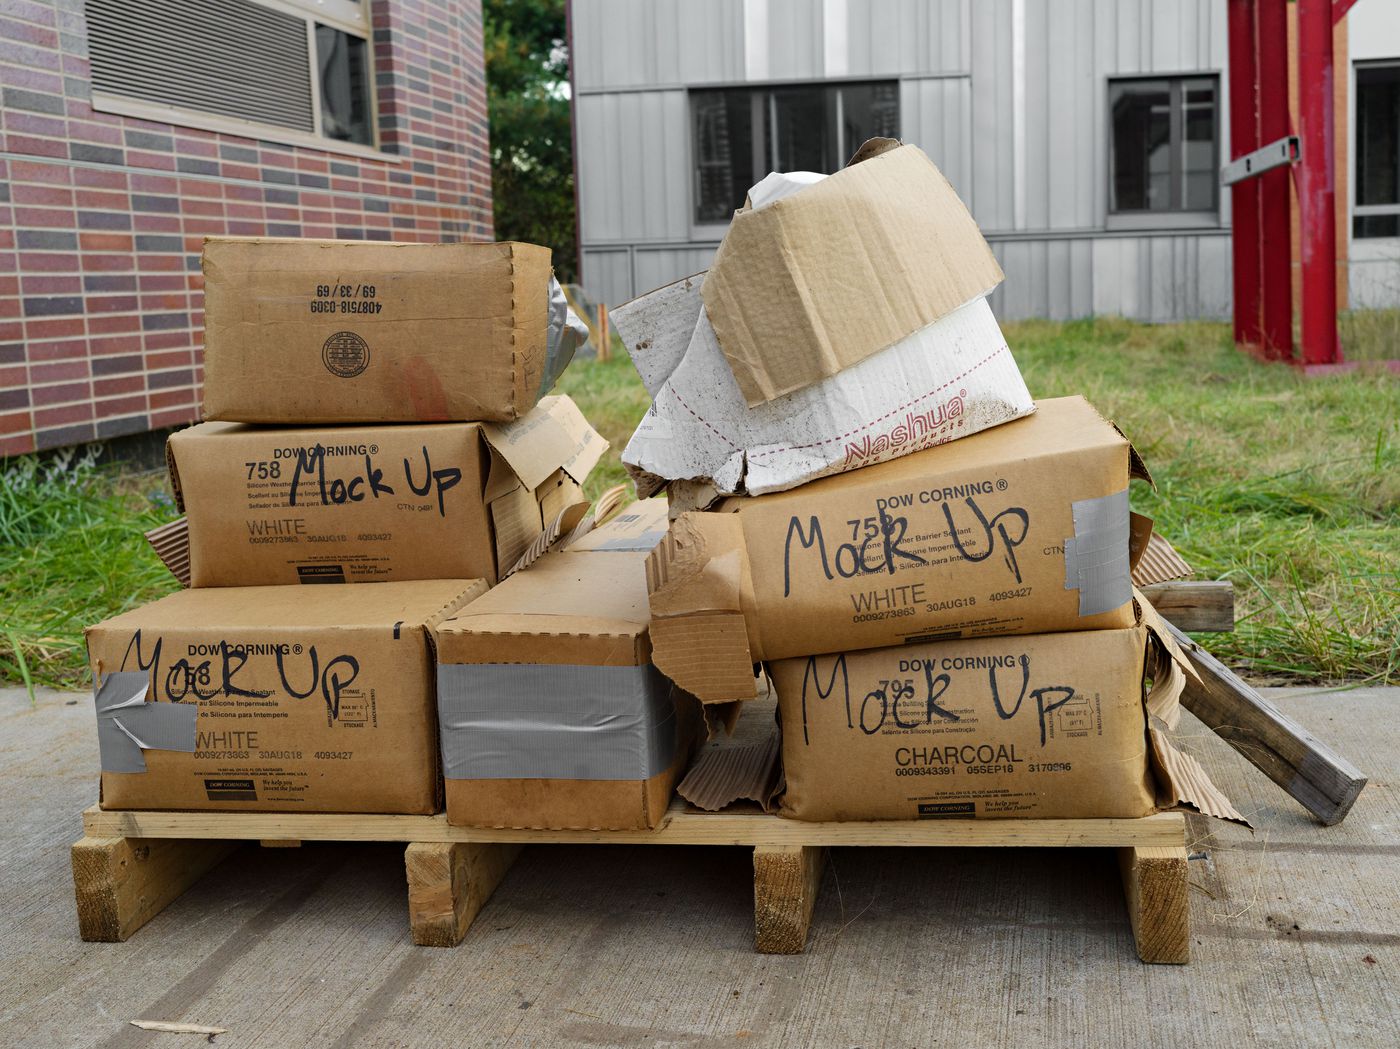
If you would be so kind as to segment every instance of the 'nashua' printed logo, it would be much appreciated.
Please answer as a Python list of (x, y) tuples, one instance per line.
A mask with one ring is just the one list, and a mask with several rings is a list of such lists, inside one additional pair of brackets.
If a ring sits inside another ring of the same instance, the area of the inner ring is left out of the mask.
[[(847, 442), (845, 464), (849, 466), (887, 459), (926, 446), (937, 444), (942, 436), (938, 431), (964, 414), (967, 390), (960, 390), (957, 395), (927, 411), (917, 414), (909, 413), (889, 431), (872, 437), (867, 433), (860, 442)], [(915, 448), (903, 448), (913, 443)]]

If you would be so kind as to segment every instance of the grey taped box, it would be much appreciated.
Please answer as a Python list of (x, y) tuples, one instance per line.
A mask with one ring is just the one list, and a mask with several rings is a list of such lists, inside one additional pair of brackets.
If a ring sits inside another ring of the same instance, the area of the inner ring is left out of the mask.
[(630, 667), (511, 664), (446, 664), (438, 669), (438, 704), (444, 776), (454, 780), (487, 779), (645, 780), (669, 767), (676, 753), (676, 717), (671, 682), (651, 665)]
[(1131, 568), (1129, 562), (1130, 511), (1128, 490), (1124, 490), (1110, 495), (1072, 502), (1075, 536), (1065, 539), (1064, 550), (1066, 573), (1065, 588), (1079, 590), (1079, 614), (1084, 617), (1117, 609), (1132, 598)]
[(197, 711), (196, 705), (147, 702), (148, 674), (143, 672), (112, 672), (100, 683), (95, 699), (101, 769), (106, 773), (145, 773), (147, 769), (143, 754), (145, 750), (195, 751)]

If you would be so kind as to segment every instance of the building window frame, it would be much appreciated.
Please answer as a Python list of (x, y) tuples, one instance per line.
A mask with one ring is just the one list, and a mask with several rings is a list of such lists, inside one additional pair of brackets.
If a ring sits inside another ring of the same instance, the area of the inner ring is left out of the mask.
[[(1357, 74), (1369, 69), (1386, 69), (1400, 71), (1400, 57), (1360, 60), (1353, 61), (1348, 87), (1351, 100), (1348, 118), (1348, 141), (1353, 144), (1349, 150), (1349, 196), (1350, 214), (1348, 224), (1348, 236), (1351, 241), (1371, 242), (1394, 241), (1400, 234), (1357, 235), (1357, 219), (1400, 216), (1400, 198), (1395, 203), (1364, 205), (1359, 203), (1361, 176), (1361, 159), (1359, 121), (1359, 96)], [(1400, 166), (1400, 132), (1397, 132), (1397, 166)], [(1396, 227), (1400, 230), (1400, 218)]]
[[(1225, 195), (1218, 182), (1218, 172), (1221, 166), (1224, 107), (1220, 72), (1216, 70), (1184, 70), (1106, 76), (1104, 89), (1107, 154), (1105, 196), (1105, 229), (1110, 230), (1156, 230), (1221, 228)], [(1145, 81), (1164, 81), (1168, 84), (1171, 157), (1169, 184), (1175, 195), (1184, 175), (1184, 169), (1179, 166), (1184, 139), (1184, 102), (1182, 96), (1188, 81), (1210, 81), (1213, 90), (1214, 112), (1211, 165), (1214, 204), (1211, 208), (1115, 209), (1116, 146), (1113, 117), (1113, 95), (1115, 85), (1137, 83)]]
[[(276, 144), (373, 159), (399, 164), (407, 159), (400, 154), (385, 151), (381, 142), (375, 72), (374, 44), (369, 0), (248, 0), (253, 4), (303, 19), (306, 27), (313, 132), (181, 106), (91, 89), (91, 107), (96, 111)], [(361, 143), (333, 138), (324, 134), (324, 117), (316, 29), (319, 24), (364, 41), (366, 68), (366, 96), (371, 143)]]
[[(838, 167), (844, 164), (861, 144), (844, 142), (845, 129), (843, 117), (844, 89), (876, 85), (895, 88), (897, 108), (903, 103), (899, 91), (902, 80), (897, 76), (876, 77), (860, 76), (819, 80), (754, 81), (693, 84), (686, 87), (687, 150), (686, 159), (689, 176), (688, 217), (692, 242), (721, 241), (730, 221), (698, 221), (700, 159), (694, 96), (715, 91), (740, 90), (749, 92), (754, 115), (770, 116), (776, 103), (775, 93), (786, 90), (811, 88), (823, 91), (836, 89), (836, 118)], [(755, 183), (775, 168), (771, 145), (769, 154), (763, 161), (762, 170), (754, 174)], [(896, 120), (902, 128), (902, 111), (897, 110)]]

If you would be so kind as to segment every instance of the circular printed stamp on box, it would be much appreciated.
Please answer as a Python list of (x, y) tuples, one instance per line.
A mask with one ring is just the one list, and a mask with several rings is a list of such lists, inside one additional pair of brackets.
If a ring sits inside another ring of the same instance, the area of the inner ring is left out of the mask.
[(346, 378), (352, 378), (359, 375), (367, 368), (369, 361), (369, 348), (364, 339), (354, 332), (342, 331), (334, 334), (325, 341), (322, 352), (323, 362), (328, 370), (335, 375)]

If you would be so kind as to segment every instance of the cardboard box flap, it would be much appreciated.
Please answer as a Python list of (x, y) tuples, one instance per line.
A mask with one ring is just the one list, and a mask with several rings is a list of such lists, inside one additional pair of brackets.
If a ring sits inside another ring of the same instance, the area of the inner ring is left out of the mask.
[(654, 398), (683, 358), (692, 338), (704, 305), (700, 289), (705, 275), (703, 271), (638, 297), (610, 311), (609, 320), (622, 339), (649, 395)]
[(576, 483), (582, 484), (608, 447), (608, 442), (590, 426), (574, 402), (564, 394), (544, 398), (523, 418), (508, 424), (483, 423), (483, 434), (499, 461), (493, 458), (486, 494), (488, 502), (515, 487), (516, 479), (532, 492), (561, 467)]
[(702, 288), (706, 312), (748, 404), (752, 406), (818, 381), (858, 362), (992, 290), (1004, 275), (977, 227), (950, 184), (919, 148), (903, 145), (856, 164), (769, 206), (735, 214)]
[(704, 702), (726, 702), (754, 696), (753, 662), (744, 612), (746, 602), (752, 604), (752, 582), (741, 521), (733, 514), (691, 513), (676, 519), (665, 539), (648, 556), (647, 573), (652, 629), (653, 660), (662, 671)]
[(1185, 807), (1209, 816), (1250, 826), (1249, 822), (1214, 784), (1196, 759), (1178, 749), (1159, 728), (1150, 725), (1149, 730), (1153, 768), (1159, 791), (1159, 805), (1164, 808)]

